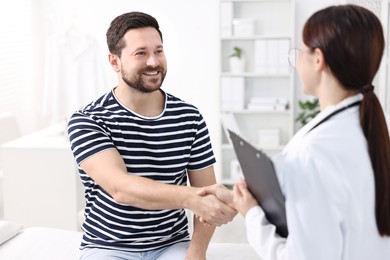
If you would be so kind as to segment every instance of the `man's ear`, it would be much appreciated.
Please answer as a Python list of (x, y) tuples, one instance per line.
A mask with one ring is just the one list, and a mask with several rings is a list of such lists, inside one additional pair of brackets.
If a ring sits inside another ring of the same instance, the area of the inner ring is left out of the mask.
[(121, 67), (120, 58), (118, 56), (111, 53), (109, 53), (108, 56), (109, 62), (114, 70), (115, 72), (119, 72)]
[(326, 63), (325, 58), (321, 49), (317, 48), (314, 51), (315, 64), (315, 68), (318, 70), (322, 70), (322, 69), (326, 68), (327, 64)]

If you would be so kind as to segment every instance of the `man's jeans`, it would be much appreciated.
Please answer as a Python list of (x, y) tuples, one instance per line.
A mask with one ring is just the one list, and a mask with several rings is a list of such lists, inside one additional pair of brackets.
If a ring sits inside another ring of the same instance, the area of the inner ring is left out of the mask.
[(189, 246), (189, 242), (183, 242), (159, 249), (143, 252), (128, 252), (116, 250), (112, 250), (96, 248), (86, 248), (80, 252), (80, 260), (181, 260), (185, 259), (186, 254)]

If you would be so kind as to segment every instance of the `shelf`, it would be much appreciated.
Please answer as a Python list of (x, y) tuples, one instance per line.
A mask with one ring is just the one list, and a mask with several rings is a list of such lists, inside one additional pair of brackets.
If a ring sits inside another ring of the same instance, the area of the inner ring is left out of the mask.
[[(266, 147), (254, 146), (259, 150), (264, 151), (275, 152), (282, 151), (284, 147), (284, 145), (279, 145), (281, 146), (271, 147)], [(230, 144), (222, 144), (222, 149), (225, 150), (232, 150), (233, 148), (234, 147)]]
[[(234, 129), (244, 137), (255, 147), (271, 157), (282, 151), (290, 139), (294, 130), (294, 89), (295, 73), (289, 66), (287, 56), (294, 42), (294, 34), (295, 2), (291, 0), (220, 0), (221, 5), (220, 43), (220, 69), (219, 73), (220, 87), (221, 139), (220, 137), (221, 169), (217, 172), (220, 182), (226, 185), (234, 185), (238, 179), (239, 165), (233, 147), (229, 142), (229, 135), (225, 129)], [(245, 67), (240, 70), (235, 69), (229, 58), (234, 51), (236, 46), (241, 48), (245, 63)], [(267, 136), (259, 130), (277, 130)], [(283, 144), (278, 146), (266, 147), (258, 144)], [(276, 140), (278, 137), (278, 141), (270, 142), (265, 140)]]
[(224, 112), (236, 114), (269, 114), (290, 115), (290, 110), (278, 111), (274, 110), (274, 111), (254, 110), (242, 109), (244, 110), (235, 110), (221, 111)]
[(288, 78), (292, 76), (289, 74), (267, 74), (252, 72), (237, 73), (225, 72), (220, 73), (221, 77), (239, 77), (258, 78)]
[(253, 2), (260, 2), (258, 3), (265, 2), (263, 3), (272, 2), (270, 3), (279, 2), (283, 2), (281, 3), (285, 2), (288, 3), (291, 1), (289, 0), (221, 0), (221, 3), (231, 2), (235, 3), (234, 2), (238, 3)]
[(231, 40), (237, 41), (244, 40), (246, 41), (266, 39), (285, 39), (289, 40), (292, 38), (288, 35), (284, 35), (280, 34), (282, 35), (259, 35), (241, 36), (223, 36), (222, 35), (221, 40), (228, 41), (233, 41)]
[(236, 77), (255, 78), (287, 78), (291, 77), (290, 74), (266, 74), (254, 72), (233, 73), (229, 72), (222, 72), (221, 75), (221, 77)]

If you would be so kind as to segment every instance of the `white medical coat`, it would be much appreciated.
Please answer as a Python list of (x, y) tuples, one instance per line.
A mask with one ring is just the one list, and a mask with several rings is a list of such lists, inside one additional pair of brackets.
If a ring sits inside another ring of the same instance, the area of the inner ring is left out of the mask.
[(104, 76), (102, 61), (96, 40), (91, 36), (72, 28), (63, 32), (59, 32), (50, 36), (47, 43), (47, 48), (45, 56), (45, 78), (43, 104), (43, 117), (50, 123), (56, 123), (68, 118), (76, 111), (107, 91), (106, 80)]
[(301, 260), (379, 260), (390, 259), (390, 237), (380, 237), (376, 227), (375, 211), (374, 176), (367, 148), (367, 143), (360, 125), (359, 114), (359, 106), (354, 106), (335, 115), (311, 131), (310, 129), (333, 111), (362, 99), (363, 95), (359, 94), (344, 100), (335, 106), (328, 107), (301, 129), (296, 134), (281, 153), (273, 158), (280, 182), (286, 198), (286, 205), (289, 234), (287, 239), (279, 237), (275, 232), (275, 227), (266, 220), (263, 210), (258, 206), (251, 208), (246, 215), (246, 227), (248, 240), (251, 245), (264, 260), (278, 259)]

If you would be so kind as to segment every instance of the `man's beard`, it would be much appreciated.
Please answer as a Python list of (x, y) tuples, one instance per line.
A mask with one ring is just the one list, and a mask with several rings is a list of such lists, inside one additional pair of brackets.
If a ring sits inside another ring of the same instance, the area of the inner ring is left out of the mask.
[(145, 82), (143, 81), (142, 76), (142, 72), (138, 74), (137, 74), (132, 77), (125, 72), (122, 72), (122, 78), (125, 83), (130, 87), (139, 91), (143, 93), (150, 93), (160, 89), (161, 86), (164, 80), (166, 75), (166, 71), (165, 71), (160, 67), (158, 68), (148, 68), (143, 71), (149, 71), (153, 70), (153, 71), (157, 70), (160, 71), (161, 75), (161, 81), (158, 86), (157, 88), (147, 86)]

